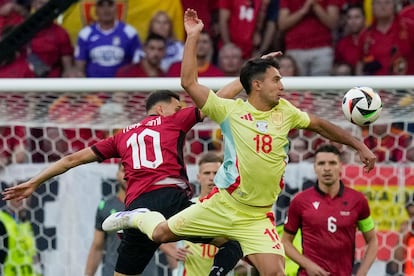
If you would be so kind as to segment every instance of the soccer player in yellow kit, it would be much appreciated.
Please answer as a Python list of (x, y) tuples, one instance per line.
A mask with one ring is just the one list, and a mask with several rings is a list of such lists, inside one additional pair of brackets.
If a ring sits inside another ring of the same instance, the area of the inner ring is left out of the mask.
[[(179, 276), (208, 274), (213, 265), (214, 258), (219, 249), (212, 244), (194, 243), (182, 240), (182, 241), (177, 242), (178, 251), (182, 257), (177, 267), (177, 275)], [(209, 151), (201, 156), (198, 162), (198, 170), (197, 179), (200, 186), (200, 193), (198, 197), (193, 198), (194, 202), (203, 201), (215, 187), (214, 178), (224, 159), (217, 153)]]
[(333, 141), (351, 146), (358, 152), (366, 170), (370, 171), (375, 165), (375, 155), (360, 141), (341, 128), (323, 119), (299, 110), (286, 100), (282, 98), (284, 91), (278, 64), (274, 59), (260, 58), (247, 61), (241, 70), (240, 77), (241, 83), (248, 96), (248, 101), (221, 99), (210, 89), (198, 83), (196, 53), (197, 42), (204, 25), (194, 10), (189, 9), (185, 13), (184, 19), (187, 36), (181, 74), (181, 84), (202, 112), (220, 125), (224, 138), (224, 161), (214, 180), (218, 188), (216, 193), (210, 195), (208, 199), (187, 208), (167, 220), (160, 213), (141, 209), (114, 214), (106, 219), (103, 226), (108, 232), (130, 227), (138, 228), (156, 242), (163, 243), (193, 237), (221, 237), (238, 241), (244, 254), (257, 269), (261, 275), (284, 275), (284, 249), (275, 228), (272, 206), (280, 191), (279, 183), (285, 169), (288, 146), (287, 135), (291, 129), (302, 128), (314, 131)]

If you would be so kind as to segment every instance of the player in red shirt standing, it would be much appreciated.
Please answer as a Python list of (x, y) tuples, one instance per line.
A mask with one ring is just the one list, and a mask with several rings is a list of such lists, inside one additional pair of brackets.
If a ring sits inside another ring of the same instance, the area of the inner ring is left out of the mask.
[[(324, 275), (347, 276), (352, 275), (355, 251), (355, 240), (356, 228), (362, 231), (366, 244), (365, 257), (357, 272), (357, 276), (366, 275), (377, 255), (378, 243), (376, 233), (367, 200), (363, 194), (345, 186), (340, 179), (341, 169), (340, 151), (333, 145), (322, 145), (315, 153), (314, 169), (318, 180), (314, 188), (308, 189), (296, 195), (290, 203), (287, 219), (284, 226), (284, 233), (282, 239), (286, 254), (300, 266), (299, 275)], [(303, 255), (294, 247), (292, 242), (299, 228), (302, 232)]]
[[(186, 133), (197, 123), (202, 121), (204, 115), (195, 107), (182, 108), (181, 103), (177, 94), (167, 90), (153, 92), (147, 99), (146, 109), (148, 116), (138, 123), (131, 125), (120, 131), (116, 135), (100, 141), (92, 146), (66, 156), (53, 164), (38, 175), (28, 181), (3, 192), (4, 199), (7, 200), (15, 198), (20, 199), (30, 196), (38, 186), (49, 179), (79, 165), (112, 158), (121, 158), (121, 162), (125, 169), (125, 178), (127, 182), (125, 201), (126, 211), (144, 207), (161, 213), (166, 217), (170, 217), (178, 212), (191, 205), (192, 191), (189, 184), (184, 162), (183, 149)], [(142, 273), (159, 245), (151, 240), (144, 234), (136, 229), (125, 229), (119, 251), (119, 255), (116, 267), (116, 275), (134, 275)], [(214, 265), (210, 275), (222, 270), (229, 272), (242, 256), (241, 248), (236, 242), (228, 241), (223, 245), (224, 249), (219, 251)], [(239, 81), (235, 81), (217, 93), (224, 96), (231, 98), (241, 91), (241, 85)], [(201, 240), (207, 242), (211, 240)]]

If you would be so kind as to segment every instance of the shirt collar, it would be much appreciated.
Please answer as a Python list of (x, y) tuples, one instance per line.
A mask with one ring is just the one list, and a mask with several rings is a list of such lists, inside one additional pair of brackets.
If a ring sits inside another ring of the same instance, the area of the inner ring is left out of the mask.
[[(341, 196), (343, 195), (345, 186), (343, 182), (340, 179), (340, 188), (337, 195), (334, 197)], [(315, 189), (318, 193), (322, 195), (326, 195), (326, 193), (319, 188), (318, 182), (317, 180), (314, 186)]]

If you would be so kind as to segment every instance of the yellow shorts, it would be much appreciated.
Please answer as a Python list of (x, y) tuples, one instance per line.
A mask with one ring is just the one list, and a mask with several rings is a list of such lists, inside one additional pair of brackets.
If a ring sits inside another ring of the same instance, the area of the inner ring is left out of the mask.
[(246, 205), (237, 201), (225, 190), (222, 189), (214, 195), (200, 203), (199, 202), (185, 209), (172, 217), (168, 220), (168, 224), (172, 232), (178, 236), (187, 237), (199, 237), (203, 238), (222, 237), (238, 241), (243, 249), (244, 256), (257, 253), (270, 253), (284, 256), (284, 249), (276, 230), (273, 213), (271, 207), (255, 207)]

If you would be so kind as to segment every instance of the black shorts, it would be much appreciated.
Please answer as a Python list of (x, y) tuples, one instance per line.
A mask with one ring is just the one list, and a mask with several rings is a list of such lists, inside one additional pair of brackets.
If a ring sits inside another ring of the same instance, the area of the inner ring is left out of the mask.
[[(143, 233), (136, 229), (125, 229), (121, 243), (118, 249), (119, 255), (115, 271), (119, 273), (130, 275), (141, 274), (151, 259), (159, 245), (151, 240)], [(141, 195), (128, 206), (127, 210), (132, 210), (138, 208), (147, 208), (153, 211), (157, 211), (164, 215), (167, 219), (182, 210), (193, 204), (188, 197), (186, 191), (179, 188), (163, 188), (161, 189), (152, 191)]]

